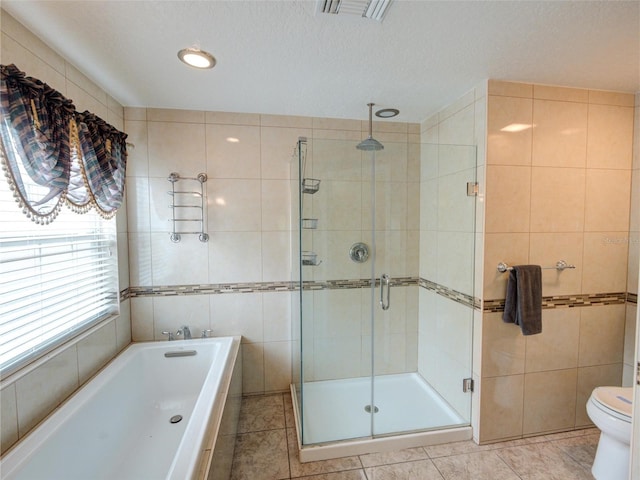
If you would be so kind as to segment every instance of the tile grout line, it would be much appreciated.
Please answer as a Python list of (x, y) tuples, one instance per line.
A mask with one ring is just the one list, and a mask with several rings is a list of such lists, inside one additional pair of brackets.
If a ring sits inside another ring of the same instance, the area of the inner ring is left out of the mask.
[(515, 476), (519, 479), (522, 480), (522, 476), (512, 467), (506, 461), (502, 456), (500, 453), (503, 449), (504, 448), (499, 448), (501, 449), (492, 450), (503, 464), (511, 471), (512, 471)]
[[(576, 469), (579, 471), (586, 471), (587, 473), (591, 473), (590, 470), (585, 469), (583, 465), (579, 460), (575, 458), (568, 452), (556, 445), (556, 444), (564, 439), (555, 440), (549, 441), (549, 445), (551, 446), (559, 452), (563, 458), (566, 458), (570, 463), (575, 465)], [(579, 438), (577, 437), (567, 437), (570, 438)]]
[[(431, 459), (429, 454), (427, 451), (427, 454), (430, 460), (440, 476), (441, 476), (442, 480), (446, 480), (446, 478), (444, 474), (433, 459)], [(423, 447), (425, 450), (426, 452), (426, 448)]]
[(362, 462), (361, 455), (357, 455), (358, 459), (359, 463), (360, 462), (362, 474), (363, 474), (364, 480), (374, 480), (373, 478), (369, 479), (369, 477), (367, 473), (365, 466), (364, 468), (364, 463)]

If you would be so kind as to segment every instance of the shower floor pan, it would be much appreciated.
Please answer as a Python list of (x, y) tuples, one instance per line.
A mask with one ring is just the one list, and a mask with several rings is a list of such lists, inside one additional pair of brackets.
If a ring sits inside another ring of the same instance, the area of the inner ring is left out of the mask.
[[(367, 377), (304, 383), (304, 445), (300, 451), (301, 461), (305, 462), (358, 454), (428, 445), (470, 439), (472, 435), (468, 423), (447, 404), (437, 392), (416, 373), (379, 376), (375, 378), (374, 392), (375, 404), (371, 407), (371, 379)], [(372, 424), (370, 410), (374, 408), (373, 421), (374, 437), (370, 436)], [(298, 427), (300, 419), (296, 408), (296, 423)]]

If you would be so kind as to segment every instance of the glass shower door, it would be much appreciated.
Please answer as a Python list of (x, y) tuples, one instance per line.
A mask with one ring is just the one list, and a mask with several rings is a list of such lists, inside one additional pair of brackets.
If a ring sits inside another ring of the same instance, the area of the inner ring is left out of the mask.
[(383, 138), (384, 150), (375, 152), (375, 158), (363, 154), (363, 172), (368, 161), (375, 180), (372, 184), (372, 209), (371, 226), (375, 253), (375, 294), (371, 297), (372, 435), (377, 436), (466, 425), (470, 422), (471, 392), (463, 392), (463, 379), (471, 377), (471, 349), (473, 314), (473, 296), (475, 197), (467, 196), (467, 182), (474, 183), (476, 179), (475, 146), (425, 145), (387, 141)]
[(419, 219), (417, 206), (419, 190), (419, 183), (415, 173), (417, 158), (409, 158), (418, 151), (404, 142), (390, 142), (383, 135), (380, 139), (385, 149), (374, 152), (363, 152), (363, 172), (368, 172), (369, 179), (367, 209), (368, 218), (363, 220), (370, 232), (375, 251), (375, 258), (372, 264), (371, 281), (375, 286), (369, 294), (370, 338), (368, 345), (370, 352), (372, 387), (371, 412), (371, 436), (381, 435), (413, 429), (399, 423), (402, 417), (398, 414), (407, 408), (401, 403), (409, 399), (393, 392), (401, 392), (406, 377), (416, 370), (417, 304), (417, 252), (419, 233)]
[(305, 143), (297, 160), (295, 217), (298, 227), (292, 234), (299, 256), (293, 279), (299, 287), (298, 302), (292, 305), (295, 326), (292, 335), (297, 360), (293, 375), (302, 445), (310, 445), (469, 425), (471, 393), (463, 392), (463, 380), (471, 376), (471, 331), (473, 315), (474, 218), (475, 198), (467, 196), (467, 182), (475, 182), (475, 146), (426, 145), (389, 141), (398, 136), (381, 134), (382, 150), (358, 150), (354, 138), (342, 140), (316, 138)]

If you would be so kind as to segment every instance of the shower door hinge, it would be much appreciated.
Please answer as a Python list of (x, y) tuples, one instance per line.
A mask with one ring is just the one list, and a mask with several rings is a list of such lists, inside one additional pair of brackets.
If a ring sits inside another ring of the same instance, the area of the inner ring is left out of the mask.
[(465, 393), (474, 391), (474, 382), (472, 378), (466, 378), (464, 379), (463, 380), (463, 392)]
[(636, 384), (639, 385), (640, 385), (640, 362), (637, 363), (636, 378)]
[(478, 182), (467, 182), (467, 196), (477, 196), (479, 192), (479, 186)]

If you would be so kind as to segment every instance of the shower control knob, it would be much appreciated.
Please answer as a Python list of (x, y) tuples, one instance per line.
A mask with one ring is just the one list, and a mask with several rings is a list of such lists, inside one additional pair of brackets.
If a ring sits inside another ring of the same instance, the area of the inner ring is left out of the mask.
[(362, 263), (366, 262), (369, 257), (369, 247), (365, 243), (359, 242), (352, 245), (349, 252), (349, 256), (351, 260), (357, 263)]

